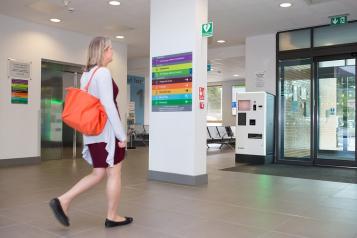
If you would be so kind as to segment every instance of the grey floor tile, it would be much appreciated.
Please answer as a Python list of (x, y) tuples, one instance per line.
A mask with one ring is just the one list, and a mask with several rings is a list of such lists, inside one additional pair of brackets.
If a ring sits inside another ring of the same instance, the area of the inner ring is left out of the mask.
[(196, 217), (190, 214), (183, 214), (170, 211), (160, 210), (142, 207), (137, 205), (132, 206), (127, 206), (121, 209), (121, 211), (134, 217), (135, 223), (144, 227), (169, 234), (181, 236), (183, 235), (185, 230), (199, 223), (199, 222), (208, 220), (200, 217)]
[(6, 218), (8, 217), (2, 216), (0, 214), (0, 228), (11, 225), (14, 225), (20, 222), (15, 221), (17, 220)]
[(170, 210), (179, 213), (207, 219), (214, 219), (218, 217), (220, 217), (230, 211), (233, 207), (234, 206), (223, 204), (225, 203), (209, 202), (200, 200), (195, 200), (187, 199), (183, 200), (179, 203), (175, 207)]
[(249, 227), (241, 226), (215, 221), (205, 221), (207, 222), (202, 222), (192, 227), (187, 229), (184, 233), (184, 237), (193, 238), (218, 238), (216, 237), (233, 238), (241, 237), (248, 238), (255, 238), (265, 233), (265, 230), (256, 229)]
[(69, 215), (70, 223), (70, 227), (64, 227), (57, 221), (53, 215), (50, 217), (46, 217), (46, 216), (26, 222), (34, 227), (59, 235), (67, 237), (68, 236), (92, 229), (100, 229), (104, 227), (105, 215), (104, 217), (86, 213), (78, 211), (72, 211)]
[(357, 204), (356, 199), (346, 198), (330, 197), (321, 203), (322, 207), (323, 206), (334, 208), (337, 208), (343, 210), (349, 210), (357, 212)]
[(343, 189), (334, 195), (333, 197), (337, 198), (341, 198), (356, 199), (357, 201), (357, 185), (356, 187), (353, 183), (353, 185), (349, 185), (349, 186)]
[(302, 236), (314, 238), (353, 238), (357, 233), (357, 229), (356, 225), (349, 224), (337, 222), (331, 222), (311, 219), (299, 218), (293, 218), (288, 222), (274, 230), (282, 232), (289, 234)]
[(357, 212), (354, 210), (348, 209), (332, 208), (324, 206), (313, 206), (307, 205), (305, 209), (301, 214), (305, 217), (307, 218), (311, 218), (326, 221), (331, 221), (331, 222), (335, 221), (344, 223), (355, 224), (357, 223)]
[(165, 233), (156, 231), (134, 224), (130, 224), (130, 225), (123, 227), (114, 228), (106, 229), (107, 228), (94, 229), (79, 233), (75, 235), (69, 236), (67, 237), (76, 238), (116, 238), (120, 237), (131, 238), (180, 238), (180, 237)]
[[(224, 171), (219, 169), (235, 166), (234, 151), (227, 149), (221, 151), (210, 149), (207, 159), (209, 184), (200, 186), (186, 186), (147, 180), (148, 160), (148, 147), (138, 147), (137, 149), (128, 151), (128, 158), (124, 160), (122, 174), (122, 192), (118, 214), (134, 217), (134, 224), (116, 229), (105, 229), (103, 223), (106, 215), (107, 203), (105, 188), (105, 180), (73, 201), (69, 213), (71, 228), (65, 228), (58, 224), (48, 206), (49, 199), (60, 195), (92, 170), (82, 159), (72, 160), (45, 161), (39, 165), (7, 168), (0, 168), (0, 237), (132, 237), (226, 237), (293, 238), (344, 237), (357, 238), (355, 223), (357, 216), (357, 185), (304, 179)], [(15, 174), (21, 174), (21, 176), (11, 176)], [(26, 234), (24, 228), (30, 231)]]
[(47, 232), (33, 227), (28, 225), (22, 224), (20, 225), (14, 225), (1, 228), (0, 229), (0, 237), (7, 238), (58, 238), (59, 236), (52, 233)]
[(279, 232), (268, 232), (268, 233), (263, 235), (260, 237), (258, 238), (308, 238), (306, 237), (293, 235)]
[(17, 207), (4, 210), (0, 210), (0, 215), (4, 216), (10, 219), (15, 220), (18, 222), (27, 222), (36, 219), (47, 218), (52, 217), (52, 214), (48, 205), (48, 203), (41, 202), (41, 203), (32, 204), (28, 205), (18, 206)]
[(220, 220), (229, 223), (254, 227), (269, 230), (274, 230), (274, 229), (290, 220), (293, 216), (284, 215), (268, 212), (258, 210), (254, 209), (250, 209), (237, 207), (238, 208), (233, 208), (228, 212), (223, 214), (221, 217), (216, 218)]

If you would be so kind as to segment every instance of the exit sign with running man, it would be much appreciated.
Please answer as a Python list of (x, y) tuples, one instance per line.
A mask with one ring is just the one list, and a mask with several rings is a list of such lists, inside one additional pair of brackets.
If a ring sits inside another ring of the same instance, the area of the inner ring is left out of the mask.
[(348, 15), (341, 15), (339, 16), (334, 16), (330, 17), (331, 21), (331, 25), (343, 25), (348, 23), (347, 16)]

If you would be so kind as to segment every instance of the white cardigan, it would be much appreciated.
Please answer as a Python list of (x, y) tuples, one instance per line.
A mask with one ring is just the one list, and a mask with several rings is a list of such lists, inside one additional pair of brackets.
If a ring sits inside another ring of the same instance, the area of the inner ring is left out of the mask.
[[(104, 106), (108, 119), (102, 133), (96, 136), (89, 136), (83, 135), (83, 144), (84, 144), (82, 153), (83, 157), (88, 163), (92, 165), (92, 159), (89, 151), (88, 144), (103, 142), (107, 143), (106, 149), (108, 153), (106, 160), (107, 164), (112, 167), (114, 163), (114, 157), (116, 138), (120, 141), (124, 141), (127, 139), (125, 131), (122, 124), (116, 107), (113, 98), (113, 86), (112, 77), (108, 68), (102, 67), (96, 71), (94, 75), (88, 90), (90, 94), (100, 99), (101, 104)], [(82, 91), (87, 84), (90, 78), (96, 67), (94, 67), (88, 72), (83, 72), (80, 82), (80, 87)]]

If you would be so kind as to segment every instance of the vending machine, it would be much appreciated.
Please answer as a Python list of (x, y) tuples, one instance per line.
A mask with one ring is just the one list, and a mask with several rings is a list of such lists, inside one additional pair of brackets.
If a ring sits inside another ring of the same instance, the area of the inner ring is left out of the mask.
[(241, 162), (245, 163), (258, 164), (272, 163), (274, 155), (274, 96), (265, 92), (243, 92), (241, 93), (237, 93), (237, 105), (236, 128), (236, 139), (235, 158), (236, 162)]

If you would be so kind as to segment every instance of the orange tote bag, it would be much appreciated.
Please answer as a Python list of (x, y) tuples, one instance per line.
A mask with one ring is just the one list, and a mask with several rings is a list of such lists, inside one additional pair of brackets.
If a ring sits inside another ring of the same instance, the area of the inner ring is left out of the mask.
[(64, 109), (62, 115), (62, 120), (69, 126), (85, 135), (91, 136), (100, 134), (102, 132), (107, 120), (107, 116), (104, 108), (99, 99), (87, 92), (92, 79), (94, 75), (99, 68), (98, 66), (94, 71), (84, 89), (84, 90), (72, 87), (66, 88), (67, 94), (65, 101)]

